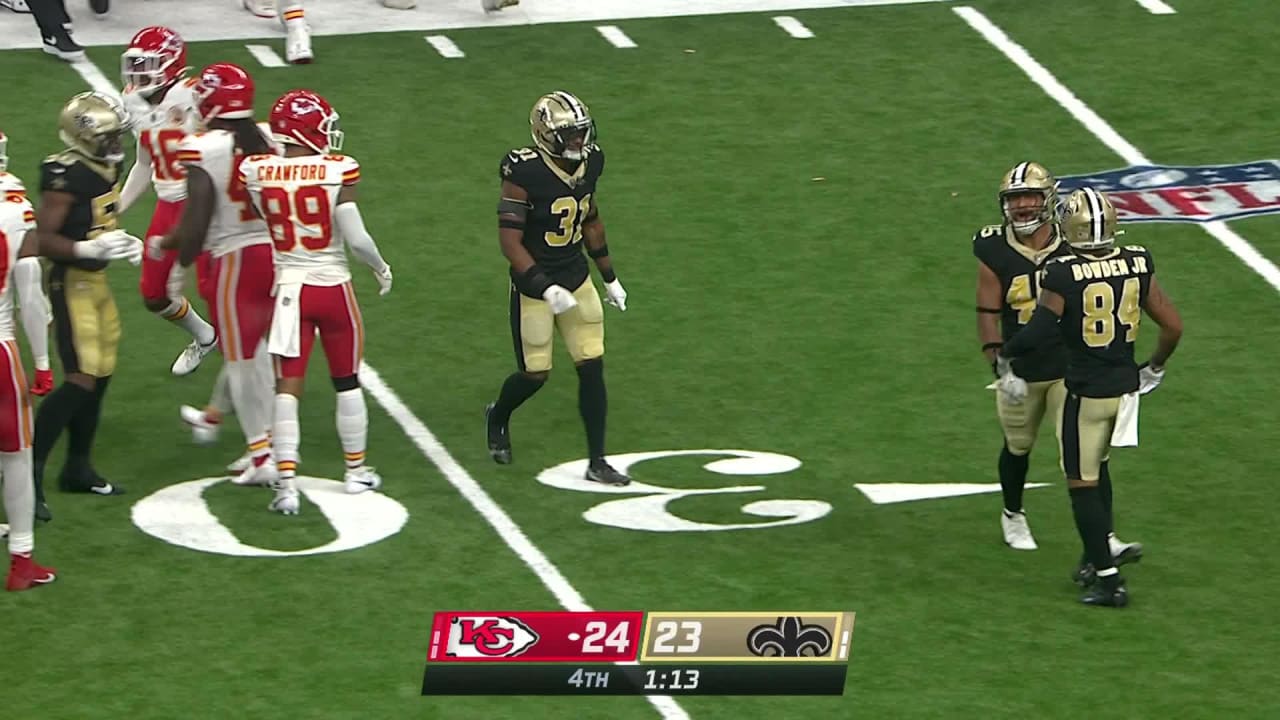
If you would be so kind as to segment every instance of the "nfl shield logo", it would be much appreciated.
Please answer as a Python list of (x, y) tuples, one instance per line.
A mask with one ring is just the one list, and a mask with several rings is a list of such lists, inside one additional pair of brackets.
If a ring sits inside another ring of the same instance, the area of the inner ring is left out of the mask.
[(1120, 222), (1190, 222), (1201, 223), (1230, 220), (1280, 212), (1280, 163), (1272, 159), (1231, 165), (1186, 166), (1143, 165), (1061, 178), (1059, 191), (1064, 197), (1079, 187), (1089, 186), (1106, 193), (1115, 206)]

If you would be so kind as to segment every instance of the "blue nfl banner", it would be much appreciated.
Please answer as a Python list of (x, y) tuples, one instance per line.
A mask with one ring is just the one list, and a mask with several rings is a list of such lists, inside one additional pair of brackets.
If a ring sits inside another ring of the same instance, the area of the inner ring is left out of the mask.
[(1106, 193), (1116, 207), (1120, 222), (1186, 222), (1201, 223), (1230, 220), (1280, 212), (1280, 162), (1272, 159), (1225, 165), (1185, 166), (1143, 165), (1060, 178), (1060, 195), (1065, 198), (1074, 189), (1089, 186)]

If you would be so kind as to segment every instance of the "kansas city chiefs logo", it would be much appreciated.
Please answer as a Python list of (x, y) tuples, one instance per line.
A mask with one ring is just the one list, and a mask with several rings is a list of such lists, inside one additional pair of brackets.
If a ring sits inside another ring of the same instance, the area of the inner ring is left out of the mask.
[(518, 656), (524, 653), (539, 640), (539, 634), (515, 617), (475, 615), (453, 618), (450, 625), (445, 655), (462, 658), (501, 658)]
[(303, 115), (315, 112), (316, 113), (322, 112), (322, 108), (319, 104), (312, 100), (304, 98), (299, 98), (292, 101), (290, 110), (295, 115)]
[(1280, 163), (1275, 160), (1262, 160), (1251, 162), (1225, 165), (1187, 166), (1143, 165), (1060, 178), (1059, 194), (1064, 198), (1077, 187), (1088, 186), (1106, 193), (1115, 206), (1120, 222), (1206, 222), (1231, 220), (1258, 215), (1280, 213)]

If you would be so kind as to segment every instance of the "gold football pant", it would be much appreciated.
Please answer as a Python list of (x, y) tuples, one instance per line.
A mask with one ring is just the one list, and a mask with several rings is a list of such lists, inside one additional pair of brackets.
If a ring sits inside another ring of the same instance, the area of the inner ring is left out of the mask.
[(557, 328), (574, 363), (604, 356), (604, 333), (602, 304), (594, 284), (589, 277), (572, 292), (578, 303), (576, 307), (558, 316), (553, 313), (550, 304), (543, 300), (531, 298), (521, 293), (512, 285), (510, 291), (510, 317), (514, 348), (520, 370), (527, 372), (545, 372), (552, 368), (553, 333)]
[(1099, 480), (1101, 464), (1109, 459), (1111, 439), (1122, 398), (1098, 398), (1084, 397), (1068, 393), (1063, 402), (1057, 432), (1060, 449), (1061, 467), (1067, 480), (1078, 480), (1088, 483), (1095, 483)]
[(117, 308), (104, 271), (88, 271), (55, 263), (49, 275), (49, 293), (59, 354), (65, 374), (80, 373), (100, 378), (112, 375), (116, 365), (121, 326)]
[(1042, 420), (1047, 415), (1057, 418), (1066, 393), (1062, 378), (1043, 382), (1028, 382), (1028, 395), (1020, 404), (1010, 404), (1005, 401), (1002, 393), (996, 392), (997, 413), (1009, 452), (1017, 456), (1026, 456), (1034, 446)]

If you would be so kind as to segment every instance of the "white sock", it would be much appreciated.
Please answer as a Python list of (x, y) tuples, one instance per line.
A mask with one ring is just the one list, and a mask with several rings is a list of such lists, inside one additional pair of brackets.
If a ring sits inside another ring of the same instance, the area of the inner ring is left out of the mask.
[(336, 414), (336, 426), (344, 454), (347, 469), (355, 469), (364, 465), (368, 430), (368, 419), (366, 403), (362, 388), (337, 392)]
[(184, 297), (172, 298), (168, 307), (156, 314), (180, 327), (203, 345), (207, 345), (213, 342), (216, 336), (214, 328), (202, 318), (196, 309)]
[(0, 453), (0, 471), (3, 475), (3, 503), (10, 527), (8, 542), (10, 554), (31, 553), (34, 545), (34, 522), (35, 500), (34, 484), (32, 472), (32, 450), (28, 448), (14, 453)]
[(279, 18), (281, 22), (287, 29), (302, 23), (305, 27), (305, 17), (303, 8), (300, 2), (278, 2), (277, 6)]
[(234, 413), (234, 407), (230, 393), (228, 363), (224, 363), (217, 374), (210, 399), (209, 405), (217, 409), (224, 415)]
[(226, 362), (231, 398), (255, 466), (259, 465), (270, 456), (270, 445), (268, 437), (274, 394), (269, 383), (263, 383), (264, 377), (258, 366), (259, 358)]
[(296, 473), (300, 440), (300, 425), (298, 419), (298, 397), (287, 393), (276, 393), (274, 400), (274, 415), (271, 439), (272, 452), (276, 460), (277, 467), (282, 478), (293, 477)]

